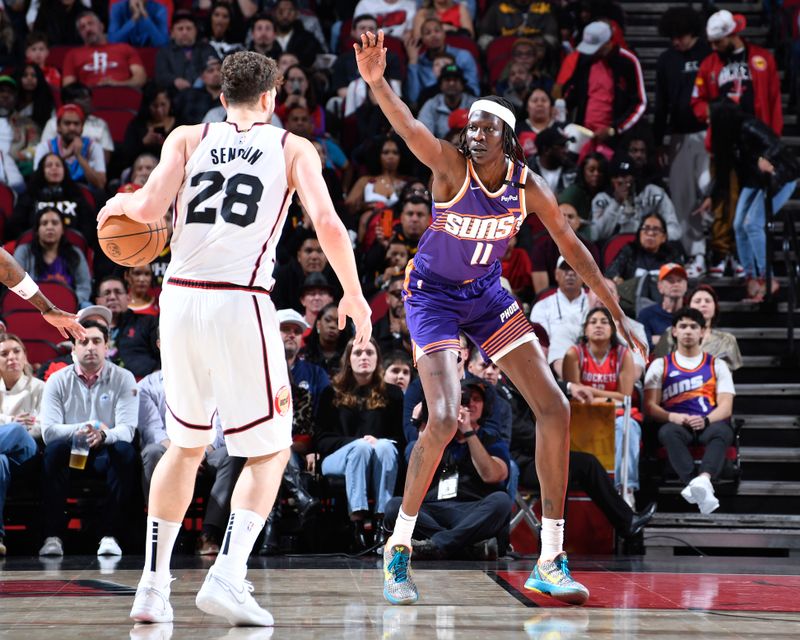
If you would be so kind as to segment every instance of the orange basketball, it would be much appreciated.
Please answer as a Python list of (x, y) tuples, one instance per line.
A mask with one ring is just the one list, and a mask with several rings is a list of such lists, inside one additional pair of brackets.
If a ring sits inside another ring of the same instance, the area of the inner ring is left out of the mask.
[(149, 263), (159, 256), (166, 244), (168, 231), (166, 224), (163, 220), (153, 223), (143, 223), (132, 220), (124, 215), (109, 217), (98, 231), (99, 245), (104, 253), (114, 262), (120, 265), (131, 267)]

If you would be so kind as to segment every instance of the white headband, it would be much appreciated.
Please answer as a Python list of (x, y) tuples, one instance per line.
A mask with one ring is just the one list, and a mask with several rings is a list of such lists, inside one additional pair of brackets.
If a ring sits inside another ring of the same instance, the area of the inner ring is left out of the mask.
[(483, 99), (479, 99), (472, 104), (469, 110), (469, 117), (476, 111), (482, 111), (493, 114), (503, 120), (513, 131), (515, 128), (516, 119), (511, 110), (493, 101)]

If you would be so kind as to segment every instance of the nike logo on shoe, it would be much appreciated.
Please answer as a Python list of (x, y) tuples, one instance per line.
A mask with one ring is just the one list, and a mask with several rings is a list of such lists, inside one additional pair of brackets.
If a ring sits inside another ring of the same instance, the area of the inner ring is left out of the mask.
[(227, 582), (222, 580), (215, 576), (215, 578), (221, 586), (222, 586), (231, 594), (238, 604), (244, 605), (246, 601), (246, 590), (244, 587), (240, 590), (235, 589), (231, 584)]

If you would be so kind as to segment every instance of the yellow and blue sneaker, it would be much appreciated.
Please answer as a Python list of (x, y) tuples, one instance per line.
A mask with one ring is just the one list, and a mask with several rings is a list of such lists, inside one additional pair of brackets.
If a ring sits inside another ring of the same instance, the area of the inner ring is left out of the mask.
[(391, 545), (387, 544), (384, 549), (383, 559), (384, 563), (384, 584), (383, 595), (388, 602), (396, 605), (413, 604), (418, 600), (419, 594), (412, 577), (410, 565), (411, 549), (403, 544)]
[(568, 566), (567, 554), (561, 551), (553, 560), (544, 561), (536, 565), (524, 585), (526, 589), (550, 596), (564, 603), (580, 605), (586, 602), (589, 597), (589, 591), (585, 586), (572, 579)]

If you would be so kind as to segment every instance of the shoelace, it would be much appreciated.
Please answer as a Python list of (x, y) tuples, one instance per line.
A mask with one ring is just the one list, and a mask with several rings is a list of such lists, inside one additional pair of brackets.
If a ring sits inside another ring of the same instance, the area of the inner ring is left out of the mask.
[(387, 568), (394, 575), (395, 583), (403, 583), (407, 581), (408, 577), (408, 572), (409, 556), (403, 553), (397, 552), (393, 557)]

